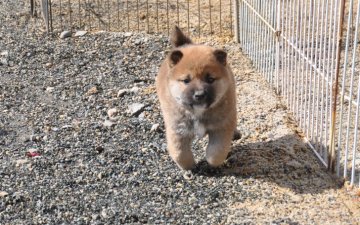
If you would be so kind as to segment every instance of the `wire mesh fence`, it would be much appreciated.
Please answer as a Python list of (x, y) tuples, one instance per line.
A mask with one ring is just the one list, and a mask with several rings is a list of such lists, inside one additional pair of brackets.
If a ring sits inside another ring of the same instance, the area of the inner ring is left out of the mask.
[(271, 0), (267, 1), (255, 0), (237, 0), (235, 4), (236, 38), (240, 43), (244, 51), (249, 55), (257, 69), (263, 73), (266, 78), (284, 98), (297, 119), (300, 127), (304, 132), (304, 138), (324, 165), (339, 175), (350, 179), (351, 185), (359, 184), (360, 168), (360, 146), (358, 134), (359, 124), (360, 83), (359, 74), (360, 68), (358, 43), (360, 2), (352, 0), (309, 0), (305, 1), (295, 0)]
[(148, 33), (164, 33), (168, 34), (173, 26), (177, 25), (193, 35), (201, 36), (210, 35), (231, 36), (233, 33), (233, 23), (232, 18), (233, 4), (232, 0), (215, 1), (207, 0), (178, 0), (174, 1), (164, 0), (38, 0), (30, 0), (32, 7), (38, 5), (44, 16), (45, 23), (49, 32), (57, 32), (65, 30), (95, 30), (118, 31), (126, 32), (127, 31), (144, 31)]

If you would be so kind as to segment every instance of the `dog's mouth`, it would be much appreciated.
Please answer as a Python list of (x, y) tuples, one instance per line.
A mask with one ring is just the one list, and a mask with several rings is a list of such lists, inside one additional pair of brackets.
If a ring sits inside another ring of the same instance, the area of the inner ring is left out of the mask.
[(192, 109), (200, 108), (207, 109), (209, 108), (211, 104), (207, 103), (191, 103), (187, 105)]

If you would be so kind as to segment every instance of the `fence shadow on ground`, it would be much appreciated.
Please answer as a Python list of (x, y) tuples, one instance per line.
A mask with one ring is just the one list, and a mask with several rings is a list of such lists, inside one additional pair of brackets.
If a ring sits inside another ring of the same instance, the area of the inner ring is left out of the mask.
[(221, 168), (210, 168), (206, 161), (201, 161), (193, 172), (196, 174), (210, 177), (227, 176), (237, 176), (245, 179), (250, 177), (263, 180), (266, 182), (272, 182), (282, 187), (286, 187), (296, 193), (311, 193), (313, 194), (320, 193), (327, 189), (337, 189), (342, 186), (342, 182), (329, 172), (326, 169), (317, 159), (313, 152), (295, 135), (287, 135), (278, 139), (267, 142), (262, 142), (243, 144), (234, 144), (226, 162)]

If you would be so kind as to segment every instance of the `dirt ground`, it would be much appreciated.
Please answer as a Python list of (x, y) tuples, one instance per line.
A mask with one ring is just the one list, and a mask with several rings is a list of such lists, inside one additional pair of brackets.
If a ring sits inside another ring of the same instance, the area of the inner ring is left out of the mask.
[[(247, 56), (243, 54), (238, 44), (209, 38), (198, 41), (221, 48), (228, 51), (237, 86), (238, 128), (242, 135), (241, 139), (233, 142), (231, 152), (224, 166), (218, 169), (211, 169), (204, 160), (204, 150), (207, 140), (196, 140), (192, 146), (199, 166), (191, 172), (180, 171), (171, 160), (166, 151), (163, 122), (154, 86), (154, 80), (159, 65), (169, 47), (168, 38), (164, 36), (133, 33), (89, 33), (82, 37), (73, 37), (65, 39), (49, 38), (41, 31), (25, 32), (27, 17), (19, 11), (16, 18), (8, 9), (15, 2), (0, 2), (0, 51), (1, 55), (0, 80), (0, 224), (266, 224), (360, 224), (360, 201), (358, 193), (349, 192), (349, 188), (326, 171), (317, 160), (313, 153), (302, 140), (292, 116), (272, 88), (261, 75), (254, 70)], [(116, 109), (118, 115), (113, 118), (109, 116), (109, 109)]]

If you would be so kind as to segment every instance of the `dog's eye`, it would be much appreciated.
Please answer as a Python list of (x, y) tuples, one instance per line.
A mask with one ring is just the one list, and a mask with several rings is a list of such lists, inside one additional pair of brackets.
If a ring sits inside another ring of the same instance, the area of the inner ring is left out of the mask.
[(186, 84), (190, 83), (191, 79), (189, 78), (187, 78), (181, 81)]
[(214, 82), (215, 80), (215, 78), (214, 78), (209, 75), (208, 74), (205, 78), (205, 81), (210, 84)]

